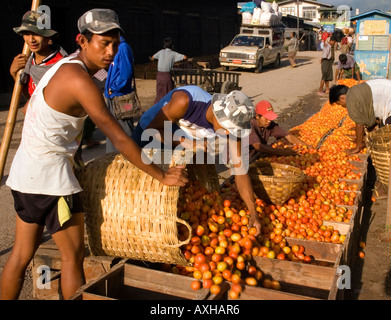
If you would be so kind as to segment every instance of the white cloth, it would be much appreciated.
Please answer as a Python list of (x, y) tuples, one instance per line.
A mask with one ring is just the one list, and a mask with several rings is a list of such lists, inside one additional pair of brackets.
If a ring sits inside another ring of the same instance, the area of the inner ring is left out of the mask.
[(73, 158), (81, 141), (84, 122), (87, 116), (81, 117), (74, 117), (54, 110), (45, 102), (43, 91), (52, 77), (61, 66), (66, 63), (78, 63), (84, 67), (83, 63), (78, 60), (69, 61), (74, 57), (68, 57), (61, 60), (45, 73), (35, 90), (30, 100), (25, 117), (21, 143), (16, 153), (12, 163), (9, 176), (6, 183), (11, 189), (25, 193), (65, 196), (82, 191), (73, 171)]
[(370, 87), (372, 92), (373, 105), (375, 117), (379, 118), (384, 123), (387, 118), (391, 116), (391, 80), (385, 79), (373, 79), (366, 82)]

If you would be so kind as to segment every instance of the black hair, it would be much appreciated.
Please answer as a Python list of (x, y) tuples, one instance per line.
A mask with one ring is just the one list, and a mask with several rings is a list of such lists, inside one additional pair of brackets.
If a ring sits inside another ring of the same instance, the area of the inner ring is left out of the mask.
[(335, 85), (331, 87), (329, 91), (329, 103), (332, 104), (338, 101), (339, 101), (341, 95), (345, 95), (349, 89), (350, 88), (344, 85)]
[(332, 34), (330, 38), (330, 40), (338, 42), (338, 38), (337, 37), (335, 34)]
[(340, 54), (339, 57), (339, 61), (343, 63), (347, 61), (347, 55), (345, 54)]
[(90, 42), (94, 33), (90, 32), (92, 31), (86, 30), (81, 33), (86, 38), (88, 42)]
[(166, 50), (166, 48), (172, 49), (173, 47), (173, 42), (171, 38), (169, 37), (168, 37), (164, 39), (163, 42), (163, 46)]
[(292, 34), (293, 37), (296, 37), (296, 32), (293, 31)]

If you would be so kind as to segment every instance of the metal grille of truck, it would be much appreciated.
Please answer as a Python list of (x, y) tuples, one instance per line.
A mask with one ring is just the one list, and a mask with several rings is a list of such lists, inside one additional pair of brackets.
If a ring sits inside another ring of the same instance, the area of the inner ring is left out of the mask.
[(242, 53), (227, 53), (227, 58), (236, 59), (248, 59), (248, 54)]

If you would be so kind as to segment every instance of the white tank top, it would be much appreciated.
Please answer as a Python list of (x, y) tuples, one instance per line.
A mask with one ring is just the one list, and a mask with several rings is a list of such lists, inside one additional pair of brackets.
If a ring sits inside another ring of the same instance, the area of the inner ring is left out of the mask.
[(81, 117), (74, 117), (57, 111), (51, 108), (45, 101), (43, 94), (44, 89), (52, 77), (61, 66), (66, 63), (77, 63), (86, 68), (80, 60), (69, 60), (73, 57), (67, 57), (59, 61), (45, 73), (31, 97), (25, 117), (21, 143), (16, 153), (12, 163), (9, 176), (6, 183), (11, 189), (25, 193), (65, 196), (83, 191), (73, 172), (73, 158), (81, 142), (84, 122), (87, 116)]
[(373, 79), (366, 82), (370, 87), (372, 91), (373, 105), (375, 117), (380, 118), (384, 124), (387, 118), (391, 116), (391, 80), (387, 79)]

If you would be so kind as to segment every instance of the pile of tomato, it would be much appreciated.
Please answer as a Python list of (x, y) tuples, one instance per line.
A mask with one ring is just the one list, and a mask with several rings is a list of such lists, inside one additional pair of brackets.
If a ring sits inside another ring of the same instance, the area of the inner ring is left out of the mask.
[[(223, 281), (231, 282), (229, 296), (232, 300), (238, 298), (244, 284), (251, 286), (261, 286), (278, 290), (281, 288), (279, 282), (263, 274), (262, 270), (254, 263), (253, 257), (260, 257), (306, 263), (321, 264), (305, 253), (305, 247), (300, 245), (288, 246), (287, 239), (294, 238), (312, 241), (342, 244), (347, 237), (325, 221), (349, 223), (354, 212), (351, 208), (357, 200), (361, 172), (350, 162), (359, 160), (358, 155), (350, 156), (344, 150), (355, 146), (354, 141), (348, 137), (354, 135), (354, 124), (347, 115), (346, 109), (339, 106), (326, 103), (322, 110), (301, 125), (292, 130), (300, 139), (318, 148), (309, 148), (301, 146), (294, 147), (298, 154), (294, 156), (272, 156), (261, 160), (292, 165), (302, 170), (307, 175), (299, 193), (281, 206), (269, 204), (260, 199), (256, 199), (256, 207), (261, 223), (261, 235), (255, 238), (256, 229), (249, 227), (249, 213), (234, 184), (227, 183), (220, 191), (210, 192), (198, 181), (190, 181), (185, 188), (181, 188), (178, 203), (178, 216), (189, 223), (192, 231), (191, 236), (187, 227), (183, 225), (178, 225), (178, 238), (183, 241), (190, 238), (190, 242), (182, 247), (182, 253), (191, 265), (190, 267), (174, 266), (170, 271), (193, 277), (192, 287), (195, 291), (202, 287), (208, 289), (214, 294), (220, 293)], [(273, 147), (284, 148), (284, 144), (276, 143)], [(355, 84), (346, 81), (342, 84), (351, 86)]]

